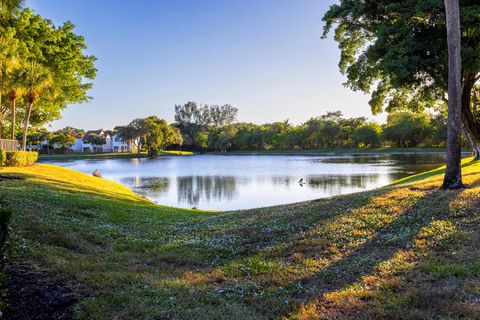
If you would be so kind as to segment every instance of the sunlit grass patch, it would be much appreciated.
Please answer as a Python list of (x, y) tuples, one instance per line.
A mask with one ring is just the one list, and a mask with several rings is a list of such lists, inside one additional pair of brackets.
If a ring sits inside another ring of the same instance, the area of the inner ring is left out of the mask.
[(0, 170), (0, 174), (21, 177), (25, 180), (0, 181), (0, 195), (13, 207), (12, 236), (13, 259), (19, 262), (38, 265), (76, 283), (82, 299), (76, 309), (78, 318), (112, 319), (154, 318), (203, 319), (217, 318), (228, 319), (341, 319), (468, 318), (475, 318), (480, 307), (480, 249), (480, 163), (466, 161), (464, 168), (464, 180), (470, 188), (457, 191), (440, 191), (441, 170), (372, 191), (295, 204), (234, 212), (202, 212), (158, 206), (116, 183), (52, 166), (39, 165), (29, 168), (9, 168)]

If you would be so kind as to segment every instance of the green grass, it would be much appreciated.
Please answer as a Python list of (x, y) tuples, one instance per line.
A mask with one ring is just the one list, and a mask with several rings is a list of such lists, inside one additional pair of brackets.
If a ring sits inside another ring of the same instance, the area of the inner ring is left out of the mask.
[[(70, 160), (93, 159), (99, 159), (134, 158), (143, 158), (148, 157), (147, 153), (143, 152), (141, 154), (133, 153), (115, 153), (83, 153), (61, 154), (39, 154), (39, 161), (58, 160)], [(192, 155), (192, 152), (184, 151), (164, 151), (159, 153), (159, 156), (175, 156)]]
[(38, 165), (28, 168), (7, 168), (0, 170), (0, 174), (21, 177), (26, 179), (0, 181), (0, 194), (14, 210), (11, 244), (13, 248), (12, 262), (41, 267), (60, 279), (69, 279), (73, 290), (83, 297), (76, 307), (76, 317), (82, 319), (385, 319), (479, 318), (480, 310), (480, 163), (467, 158), (464, 162), (464, 179), (470, 188), (456, 191), (440, 191), (442, 169), (405, 179), (394, 185), (367, 192), (281, 206), (232, 212), (202, 212), (157, 206), (118, 184), (54, 166)]

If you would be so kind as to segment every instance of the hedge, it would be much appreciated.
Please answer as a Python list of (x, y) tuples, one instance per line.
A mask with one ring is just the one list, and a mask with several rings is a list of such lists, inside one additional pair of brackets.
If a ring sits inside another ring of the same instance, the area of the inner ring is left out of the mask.
[(6, 151), (2, 150), (0, 150), (0, 167), (4, 166), (6, 159)]
[(0, 151), (0, 166), (13, 167), (19, 167), (30, 166), (36, 163), (38, 159), (38, 153), (30, 151)]

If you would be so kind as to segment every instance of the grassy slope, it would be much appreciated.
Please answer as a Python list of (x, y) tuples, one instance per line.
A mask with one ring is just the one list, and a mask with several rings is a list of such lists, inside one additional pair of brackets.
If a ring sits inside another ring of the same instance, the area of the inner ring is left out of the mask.
[(467, 162), (464, 169), (465, 181), (471, 188), (458, 191), (437, 191), (441, 180), (441, 170), (410, 178), (402, 183), (373, 191), (283, 206), (226, 213), (211, 213), (183, 210), (156, 206), (118, 184), (53, 166), (43, 165), (20, 169), (9, 168), (1, 170), (0, 174), (26, 177), (25, 181), (1, 181), (0, 194), (16, 209), (12, 225), (15, 260), (47, 269), (59, 277), (72, 279), (85, 297), (77, 307), (77, 317), (87, 319), (203, 318), (250, 319), (277, 318), (301, 319), (330, 318), (430, 318), (434, 316), (478, 318), (480, 309), (480, 163)]

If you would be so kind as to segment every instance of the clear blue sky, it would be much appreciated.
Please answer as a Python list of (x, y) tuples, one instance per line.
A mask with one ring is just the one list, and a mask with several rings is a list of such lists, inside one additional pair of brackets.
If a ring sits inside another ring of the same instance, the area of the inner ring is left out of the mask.
[(98, 74), (90, 95), (95, 99), (87, 104), (69, 107), (63, 114), (63, 118), (51, 124), (54, 130), (68, 125), (87, 129), (110, 128), (127, 123), (134, 118), (155, 115), (173, 121), (174, 105), (192, 101), (210, 104), (231, 104), (239, 108), (239, 120), (257, 123), (290, 120), (294, 123), (300, 123), (327, 111), (340, 110), (347, 116), (372, 116), (368, 104), (368, 96), (350, 91), (342, 86), (345, 79), (338, 70), (339, 51), (333, 39), (322, 40), (322, 15), (335, 0), (157, 0), (28, 0), (26, 5), (58, 24), (70, 19), (76, 26), (76, 32), (85, 36), (89, 52), (97, 57)]

